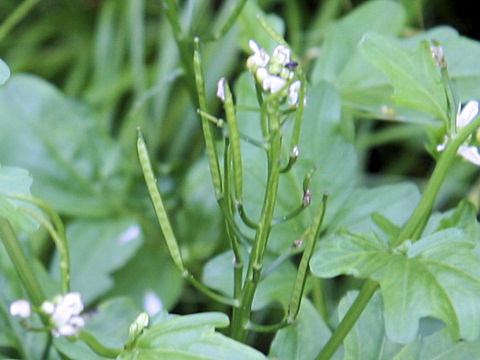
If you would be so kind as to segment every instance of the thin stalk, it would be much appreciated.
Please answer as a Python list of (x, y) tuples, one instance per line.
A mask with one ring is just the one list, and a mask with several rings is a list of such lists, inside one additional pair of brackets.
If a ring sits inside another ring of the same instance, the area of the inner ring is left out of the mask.
[(198, 41), (195, 41), (196, 47), (194, 51), (194, 58), (193, 62), (194, 66), (195, 80), (198, 97), (198, 102), (201, 112), (201, 119), (205, 142), (207, 157), (209, 163), (210, 171), (217, 199), (221, 198), (223, 195), (221, 174), (217, 151), (215, 144), (215, 138), (209, 118), (202, 116), (202, 114), (208, 113), (207, 103), (205, 91), (205, 82), (202, 69), (200, 55), (198, 47)]
[(257, 229), (258, 227), (258, 223), (252, 220), (247, 214), (244, 207), (242, 202), (238, 201), (236, 203), (236, 207), (241, 218), (245, 225), (252, 229)]
[(297, 271), (297, 275), (288, 309), (286, 321), (290, 324), (294, 322), (298, 314), (302, 298), (304, 293), (307, 276), (309, 272), (308, 266), (312, 255), (314, 251), (316, 243), (320, 235), (320, 231), (323, 221), (325, 213), (327, 200), (327, 195), (325, 194), (322, 199), (322, 203), (320, 205), (311, 227), (313, 231), (309, 232), (306, 239), (306, 245)]
[(480, 117), (477, 118), (459, 132), (457, 136), (449, 141), (438, 162), (425, 189), (420, 202), (402, 230), (398, 237), (392, 246), (399, 246), (406, 240), (417, 234), (417, 238), (420, 236), (423, 229), (433, 208), (438, 193), (447, 175), (449, 170), (456, 158), (458, 149), (464, 142), (480, 125)]
[(81, 331), (78, 336), (80, 340), (81, 340), (93, 350), (97, 354), (103, 357), (110, 358), (116, 358), (122, 353), (123, 349), (118, 349), (110, 348), (106, 347), (99, 342), (94, 336), (87, 332)]
[(262, 333), (274, 332), (279, 330), (289, 325), (290, 325), (287, 321), (283, 320), (282, 321), (276, 324), (268, 325), (262, 325), (254, 323), (250, 321), (247, 323), (246, 328), (248, 330)]
[(40, 0), (24, 0), (21, 4), (17, 6), (15, 10), (4, 20), (0, 26), (0, 42), (8, 34), (17, 23), (21, 21)]
[(0, 237), (11, 260), (26, 290), (28, 295), (34, 306), (40, 307), (45, 298), (43, 291), (35, 275), (35, 273), (29, 261), (20, 245), (19, 241), (9, 221), (1, 215), (0, 217)]
[(197, 105), (198, 98), (196, 92), (194, 77), (195, 73), (191, 55), (192, 51), (192, 41), (183, 30), (180, 22), (180, 18), (178, 12), (177, 5), (174, 0), (166, 0), (163, 1), (166, 11), (167, 17), (172, 27), (173, 32), (179, 51), (180, 57), (185, 73), (185, 77), (188, 87), (188, 89), (192, 97), (193, 102)]
[(367, 280), (359, 294), (350, 308), (323, 349), (321, 351), (315, 360), (328, 360), (335, 354), (338, 348), (343, 342), (345, 338), (353, 327), (363, 311), (374, 294), (378, 287), (378, 283), (372, 280)]
[(225, 137), (224, 166), (224, 189), (227, 196), (223, 198), (225, 202), (225, 206), (224, 207), (227, 212), (225, 215), (225, 225), (228, 239), (230, 240), (230, 244), (234, 255), (234, 298), (237, 299), (239, 298), (242, 286), (243, 264), (242, 255), (240, 249), (238, 237), (233, 226), (233, 216), (232, 212), (233, 206), (230, 194), (230, 167), (232, 162), (230, 158), (231, 156), (231, 151), (229, 151), (230, 142), (228, 137)]
[(248, 0), (240, 0), (237, 4), (224, 24), (219, 31), (212, 36), (206, 38), (205, 41), (217, 40), (226, 34), (231, 28), (241, 13), (241, 12), (247, 1)]
[(224, 81), (224, 90), (225, 96), (224, 107), (229, 131), (231, 155), (233, 166), (234, 189), (235, 201), (241, 204), (243, 201), (243, 169), (241, 151), (240, 136), (233, 98), (227, 81)]
[(244, 342), (247, 334), (247, 325), (250, 320), (251, 308), (255, 291), (260, 281), (264, 254), (268, 238), (270, 234), (274, 208), (276, 203), (279, 183), (280, 173), (281, 133), (279, 126), (279, 113), (278, 104), (274, 98), (271, 111), (269, 111), (270, 119), (269, 127), (271, 136), (270, 147), (267, 153), (268, 157), (268, 173), (266, 189), (261, 215), (252, 250), (250, 255), (250, 259), (242, 295), (240, 307), (234, 309), (232, 323), (232, 338), (239, 341)]
[(287, 0), (285, 3), (285, 8), (284, 15), (287, 23), (288, 33), (290, 34), (289, 38), (289, 42), (294, 49), (299, 50), (300, 42), (302, 37), (301, 34), (301, 25), (303, 21), (300, 6), (301, 2), (294, 0)]
[(51, 237), (57, 249), (60, 256), (60, 261), (59, 265), (61, 273), (61, 284), (63, 293), (68, 293), (70, 290), (70, 263), (68, 250), (68, 246), (65, 239), (61, 237), (52, 224), (52, 223), (41, 214), (29, 208), (23, 206), (19, 206), (19, 209), (29, 215), (35, 219), (47, 230)]
[(228, 297), (217, 293), (211, 290), (202, 283), (195, 279), (193, 275), (187, 271), (183, 276), (183, 278), (190, 282), (195, 288), (203, 293), (212, 299), (220, 303), (234, 307), (239, 307), (239, 300)]

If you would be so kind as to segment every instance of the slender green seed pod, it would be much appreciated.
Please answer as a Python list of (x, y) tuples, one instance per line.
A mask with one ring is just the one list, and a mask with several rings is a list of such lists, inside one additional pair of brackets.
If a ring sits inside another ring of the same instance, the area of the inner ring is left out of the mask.
[(159, 191), (156, 182), (151, 165), (145, 142), (139, 130), (137, 145), (138, 156), (147, 186), (155, 211), (156, 215), (167, 245), (170, 254), (175, 264), (182, 274), (186, 271), (185, 270), (181, 256), (180, 250), (175, 236), (169, 220)]
[(215, 139), (211, 123), (202, 113), (208, 113), (206, 96), (205, 93), (205, 83), (202, 70), (201, 61), (198, 45), (198, 38), (195, 39), (195, 47), (193, 61), (195, 76), (195, 81), (197, 89), (202, 124), (202, 128), (204, 135), (207, 156), (209, 164), (212, 179), (217, 198), (221, 197), (223, 193), (222, 189), (222, 185), (220, 167), (218, 159), (218, 156), (215, 144)]
[(226, 119), (229, 127), (230, 140), (232, 152), (235, 192), (235, 197), (236, 201), (243, 202), (243, 175), (241, 151), (240, 136), (238, 125), (232, 94), (226, 80), (224, 84), (225, 92), (225, 99), (224, 106), (226, 115)]
[(292, 323), (297, 317), (304, 291), (306, 279), (308, 274), (308, 265), (315, 248), (316, 242), (319, 236), (326, 208), (327, 195), (325, 193), (321, 204), (312, 224), (311, 228), (315, 230), (308, 233), (306, 241), (306, 245), (297, 271), (297, 275), (287, 315), (287, 322)]

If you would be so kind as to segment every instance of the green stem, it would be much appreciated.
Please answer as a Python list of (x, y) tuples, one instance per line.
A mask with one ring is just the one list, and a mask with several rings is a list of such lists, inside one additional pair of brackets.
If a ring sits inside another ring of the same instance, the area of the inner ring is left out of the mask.
[(78, 336), (80, 340), (81, 340), (86, 344), (97, 354), (103, 357), (110, 358), (117, 358), (121, 354), (123, 350), (119, 349), (108, 348), (104, 346), (91, 334), (84, 331), (81, 331)]
[(274, 208), (276, 203), (280, 173), (281, 133), (279, 126), (279, 113), (278, 104), (274, 98), (272, 108), (269, 112), (270, 118), (269, 128), (271, 136), (270, 146), (268, 152), (268, 175), (266, 189), (262, 211), (251, 254), (241, 300), (241, 304), (239, 308), (234, 309), (232, 323), (232, 338), (239, 341), (244, 342), (247, 334), (247, 325), (250, 320), (251, 308), (255, 291), (260, 281), (264, 254), (268, 238), (271, 230)]
[(213, 291), (208, 288), (202, 283), (195, 279), (191, 273), (186, 272), (183, 277), (192, 284), (195, 288), (203, 293), (212, 299), (220, 303), (234, 307), (239, 307), (239, 300), (235, 299), (221, 295)]
[(224, 166), (224, 189), (227, 196), (221, 199), (219, 202), (220, 207), (224, 213), (227, 236), (230, 242), (231, 247), (234, 254), (234, 298), (238, 299), (240, 295), (242, 285), (243, 263), (242, 256), (239, 245), (239, 240), (234, 227), (232, 210), (233, 212), (233, 206), (230, 188), (231, 186), (230, 167), (232, 162), (230, 158), (231, 156), (231, 151), (229, 151), (230, 143), (228, 137), (225, 137)]
[(32, 196), (21, 194), (15, 194), (8, 197), (28, 202), (37, 206), (48, 215), (52, 223), (39, 214), (28, 208), (22, 208), (27, 212), (38, 220), (47, 230), (50, 234), (58, 250), (60, 257), (60, 264), (62, 280), (62, 290), (64, 294), (70, 291), (70, 261), (68, 244), (64, 224), (57, 212), (52, 207), (42, 200)]
[(285, 3), (285, 11), (284, 15), (287, 23), (288, 33), (290, 34), (289, 38), (289, 42), (292, 48), (299, 52), (299, 47), (301, 39), (301, 26), (303, 18), (301, 12), (300, 6), (301, 2), (294, 0), (287, 0)]
[(316, 243), (320, 235), (320, 231), (323, 221), (326, 209), (327, 195), (325, 194), (318, 210), (306, 239), (306, 244), (297, 272), (297, 274), (288, 310), (286, 322), (290, 324), (294, 322), (298, 314), (302, 297), (304, 293), (307, 276), (309, 272), (308, 265), (315, 248)]
[(35, 219), (47, 230), (51, 237), (57, 249), (60, 256), (60, 264), (62, 291), (64, 293), (68, 293), (70, 290), (70, 263), (69, 259), (68, 246), (65, 239), (63, 239), (55, 229), (53, 225), (42, 215), (33, 210), (19, 205), (19, 209), (29, 215)]
[(393, 247), (401, 245), (404, 241), (410, 238), (415, 234), (418, 234), (413, 240), (419, 238), (432, 210), (439, 191), (447, 175), (450, 168), (454, 162), (459, 148), (464, 142), (480, 125), (480, 117), (479, 117), (459, 132), (457, 136), (449, 141), (438, 162), (425, 189), (420, 202), (399, 235), (396, 240), (392, 245)]
[(367, 280), (359, 294), (350, 308), (323, 349), (321, 351), (315, 360), (328, 360), (334, 355), (338, 348), (343, 342), (345, 337), (346, 337), (358, 319), (379, 286), (375, 281)]
[(212, 36), (207, 38), (206, 41), (215, 40), (216, 40), (225, 35), (231, 28), (241, 13), (241, 12), (247, 1), (248, 0), (240, 0), (237, 4), (228, 18), (225, 23), (217, 33)]
[(279, 330), (291, 324), (284, 320), (279, 323), (270, 325), (262, 325), (254, 323), (250, 321), (246, 324), (246, 329), (251, 331), (267, 333), (268, 332), (274, 332)]
[(167, 17), (172, 27), (173, 32), (179, 51), (181, 61), (185, 72), (185, 76), (189, 91), (192, 97), (193, 102), (197, 104), (198, 99), (196, 91), (194, 76), (194, 66), (191, 55), (192, 51), (192, 41), (183, 30), (179, 19), (180, 19), (178, 12), (177, 5), (174, 0), (165, 0), (164, 3), (166, 10)]
[(11, 260), (28, 294), (28, 295), (34, 306), (40, 307), (45, 298), (45, 296), (39, 282), (35, 276), (35, 273), (28, 260), (9, 221), (0, 215), (0, 237)]
[(4, 20), (0, 26), (0, 41), (10, 32), (12, 28), (26, 16), (29, 12), (40, 0), (24, 0), (8, 17), (8, 18)]

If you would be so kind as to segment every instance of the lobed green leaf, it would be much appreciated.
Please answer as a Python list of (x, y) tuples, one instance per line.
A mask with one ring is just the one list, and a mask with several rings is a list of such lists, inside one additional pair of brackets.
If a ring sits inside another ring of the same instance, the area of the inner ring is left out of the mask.
[(476, 244), (466, 237), (464, 232), (457, 229), (446, 229), (425, 237), (413, 244), (408, 241), (396, 249), (391, 250), (386, 242), (373, 233), (359, 235), (347, 233), (330, 237), (321, 242), (319, 250), (311, 259), (311, 269), (314, 274), (321, 277), (331, 277), (343, 274), (350, 274), (360, 278), (369, 278), (380, 282), (385, 309), (384, 313), (387, 336), (394, 342), (407, 343), (413, 340), (417, 334), (419, 319), (429, 316), (442, 320), (454, 337), (470, 340), (477, 338), (480, 332), (480, 260), (473, 250)]
[(250, 347), (226, 337), (215, 331), (215, 327), (225, 327), (229, 323), (227, 315), (219, 313), (199, 313), (194, 315), (178, 316), (166, 316), (157, 323), (144, 331), (137, 339), (135, 346), (131, 349), (127, 349), (116, 359), (123, 360), (220, 360), (226, 359), (237, 360), (255, 360), (265, 359), (264, 355)]

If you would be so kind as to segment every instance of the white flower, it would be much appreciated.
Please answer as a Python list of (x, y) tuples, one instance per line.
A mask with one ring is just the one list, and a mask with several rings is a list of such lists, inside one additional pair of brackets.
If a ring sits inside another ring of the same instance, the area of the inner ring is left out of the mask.
[(262, 85), (263, 89), (266, 91), (270, 91), (271, 93), (275, 93), (279, 91), (285, 86), (286, 82), (286, 80), (278, 76), (273, 75), (269, 75), (263, 80)]
[(55, 337), (64, 336), (71, 336), (76, 335), (85, 324), (84, 320), (82, 317), (78, 316), (74, 316), (69, 319), (68, 323), (66, 323), (56, 329), (53, 329), (52, 332)]
[(297, 106), (300, 94), (301, 82), (300, 80), (296, 80), (289, 86), (288, 101), (289, 105), (292, 106)]
[(264, 79), (271, 75), (269, 74), (267, 69), (263, 67), (259, 68), (258, 68), (255, 73), (255, 76), (258, 82), (262, 83)]
[(31, 314), (31, 307), (30, 303), (26, 300), (22, 299), (14, 301), (10, 304), (9, 311), (12, 316), (17, 316), (23, 318), (28, 318)]
[(55, 311), (55, 306), (52, 302), (46, 301), (44, 301), (41, 306), (41, 309), (45, 314), (50, 315)]
[(283, 45), (278, 45), (274, 50), (272, 56), (272, 62), (276, 62), (281, 64), (285, 66), (291, 62), (291, 50), (287, 47)]
[(223, 102), (225, 101), (225, 85), (226, 81), (225, 77), (223, 77), (218, 81), (217, 86), (217, 92), (216, 94), (219, 99)]
[(478, 148), (475, 146), (469, 146), (463, 145), (459, 147), (458, 152), (463, 158), (474, 164), (478, 166), (480, 166), (480, 156)]
[(253, 53), (247, 60), (247, 67), (251, 70), (255, 70), (260, 67), (263, 67), (267, 65), (270, 59), (270, 58), (264, 49), (261, 48), (254, 40), (250, 40), (249, 42), (249, 46)]
[(461, 109), (459, 104), (459, 106), (456, 118), (456, 126), (458, 130), (459, 130), (466, 126), (477, 116), (479, 109), (479, 103), (475, 100), (471, 100)]
[[(459, 105), (456, 118), (456, 129), (460, 130), (469, 124), (475, 119), (478, 114), (479, 110), (479, 105), (478, 101), (474, 100), (470, 100), (463, 108)], [(458, 154), (468, 161), (480, 167), (480, 154), (478, 148), (475, 146), (470, 146), (465, 144), (460, 146), (458, 150)], [(444, 150), (449, 139), (449, 137), (445, 135), (444, 140), (442, 144), (437, 145), (436, 150), (440, 152)]]
[[(51, 315), (51, 321), (54, 326), (52, 333), (55, 337), (64, 336), (71, 336), (77, 334), (80, 329), (84, 326), (84, 319), (79, 316), (83, 309), (83, 303), (79, 293), (71, 292), (54, 300), (53, 303), (55, 307)], [(44, 303), (41, 308), (50, 312), (51, 308), (49, 305)]]

